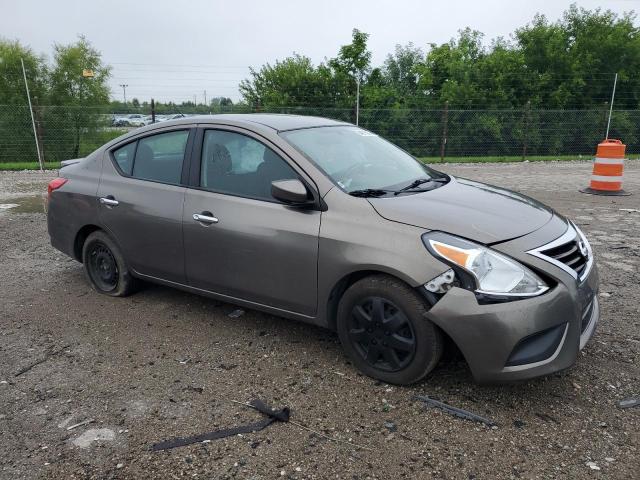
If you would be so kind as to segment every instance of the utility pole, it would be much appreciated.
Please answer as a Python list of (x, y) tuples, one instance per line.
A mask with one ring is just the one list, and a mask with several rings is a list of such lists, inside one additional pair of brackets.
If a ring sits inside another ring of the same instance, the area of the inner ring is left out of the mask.
[(358, 76), (357, 81), (356, 103), (356, 126), (360, 125), (359, 124), (359, 109), (360, 83), (360, 76)]
[(205, 89), (204, 91), (204, 103), (206, 107), (207, 104), (207, 93)]
[(196, 102), (196, 96), (194, 93), (193, 98), (193, 102), (195, 107), (197, 105)]
[(40, 170), (43, 171), (44, 167), (43, 163), (39, 144), (37, 131), (35, 121), (28, 84), (23, 60), (21, 57), (21, 62), (23, 74), (25, 85), (31, 117), (33, 130), (37, 153)]
[(124, 101), (125, 107), (127, 102), (126, 99), (126, 89), (128, 86), (128, 84), (119, 84), (119, 86), (123, 88), (123, 95)]
[(605, 139), (609, 139), (609, 132), (612, 113), (612, 112), (614, 101), (616, 86), (617, 83), (618, 73), (616, 73), (614, 79), (614, 81), (612, 93), (610, 105), (609, 115), (607, 124), (607, 128), (606, 132)]

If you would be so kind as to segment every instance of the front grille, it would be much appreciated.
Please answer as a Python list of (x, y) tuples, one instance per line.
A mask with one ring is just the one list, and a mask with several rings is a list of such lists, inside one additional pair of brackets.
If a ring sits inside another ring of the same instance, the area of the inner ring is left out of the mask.
[(587, 265), (588, 259), (581, 252), (578, 244), (579, 240), (576, 236), (574, 240), (556, 247), (546, 250), (541, 251), (540, 253), (566, 265), (577, 273), (578, 277), (582, 274)]

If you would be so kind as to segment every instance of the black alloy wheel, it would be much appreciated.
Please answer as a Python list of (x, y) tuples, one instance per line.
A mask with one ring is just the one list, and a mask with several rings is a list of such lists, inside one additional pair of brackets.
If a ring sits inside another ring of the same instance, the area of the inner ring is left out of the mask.
[(405, 314), (391, 301), (381, 297), (366, 297), (353, 307), (348, 330), (349, 337), (359, 355), (372, 367), (385, 372), (393, 372), (401, 370), (411, 363), (415, 355), (416, 347), (416, 337), (411, 323)]

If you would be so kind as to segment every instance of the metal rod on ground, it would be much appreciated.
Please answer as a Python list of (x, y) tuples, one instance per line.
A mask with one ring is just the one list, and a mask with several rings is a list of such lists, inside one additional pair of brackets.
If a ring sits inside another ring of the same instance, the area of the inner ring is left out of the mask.
[[(334, 438), (324, 434), (320, 432), (310, 428), (298, 422), (290, 420), (289, 418), (288, 422), (298, 427), (311, 432), (321, 437), (334, 442), (338, 443), (342, 443), (350, 446), (366, 450), (372, 450), (371, 448), (364, 446), (356, 444), (352, 442)], [(255, 409), (255, 407), (249, 403), (237, 401), (229, 398), (230, 402), (249, 407)]]
[(44, 166), (42, 160), (38, 138), (33, 109), (32, 106), (28, 84), (23, 60), (21, 57), (21, 62), (26, 91), (27, 95), (29, 108), (31, 116), (33, 130), (34, 134), (34, 138), (36, 146), (39, 165), (41, 171), (44, 171)]
[(356, 102), (356, 122), (355, 122), (358, 127), (359, 123), (359, 107), (360, 85), (360, 77), (358, 76), (357, 80), (356, 78), (357, 83)]
[(618, 73), (616, 73), (614, 79), (614, 83), (613, 87), (611, 100), (610, 105), (609, 115), (607, 124), (607, 128), (606, 132), (605, 139), (609, 139), (609, 132), (612, 113), (616, 88), (617, 83)]

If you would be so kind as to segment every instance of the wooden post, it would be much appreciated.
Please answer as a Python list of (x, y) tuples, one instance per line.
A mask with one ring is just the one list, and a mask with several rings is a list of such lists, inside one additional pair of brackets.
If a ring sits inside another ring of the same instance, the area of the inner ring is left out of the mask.
[(526, 159), (528, 144), (530, 113), (531, 101), (530, 103), (530, 99), (525, 106), (523, 114), (523, 137), (522, 162)]
[(444, 108), (442, 112), (442, 121), (441, 119), (442, 127), (442, 134), (441, 141), (440, 156), (441, 162), (444, 161), (446, 144), (447, 143), (448, 121), (448, 101), (445, 101)]

